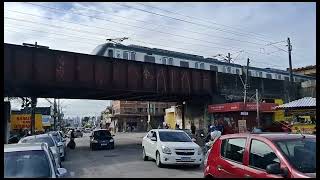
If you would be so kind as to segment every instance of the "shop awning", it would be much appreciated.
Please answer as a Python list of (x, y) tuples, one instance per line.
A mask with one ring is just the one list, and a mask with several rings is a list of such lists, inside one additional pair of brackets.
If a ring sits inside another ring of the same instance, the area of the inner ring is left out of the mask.
[[(257, 107), (256, 108), (256, 103), (251, 102), (247, 103), (246, 104), (246, 108), (244, 108), (244, 103), (242, 102), (236, 102), (232, 103), (218, 104), (208, 106), (208, 111), (209, 113), (226, 112), (246, 111), (256, 111)], [(259, 106), (259, 111), (262, 112), (274, 112), (277, 105), (274, 103), (260, 103)]]
[(301, 99), (300, 99), (284, 104), (280, 105), (275, 108), (279, 109), (296, 108), (316, 108), (316, 98), (309, 97), (305, 97)]

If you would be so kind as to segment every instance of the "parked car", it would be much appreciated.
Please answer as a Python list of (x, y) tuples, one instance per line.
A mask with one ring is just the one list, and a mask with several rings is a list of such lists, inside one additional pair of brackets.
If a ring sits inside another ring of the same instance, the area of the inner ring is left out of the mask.
[(60, 155), (61, 160), (63, 161), (65, 160), (66, 152), (66, 139), (65, 139), (61, 136), (60, 132), (56, 131), (51, 131), (47, 133), (50, 134), (51, 134), (54, 139), (55, 140), (57, 144), (62, 143), (62, 146), (58, 146), (58, 148)]
[(61, 166), (61, 160), (59, 152), (59, 147), (64, 145), (62, 144), (64, 143), (58, 142), (60, 143), (56, 143), (56, 142), (51, 134), (42, 134), (38, 135), (28, 136), (21, 139), (20, 140), (18, 143), (47, 143), (49, 148), (50, 148), (54, 156), (56, 163), (60, 168)]
[(196, 141), (195, 137), (192, 133), (191, 129), (180, 129), (182, 130), (188, 134), (188, 135), (192, 140), (193, 141), (195, 142)]
[(207, 154), (207, 157), (204, 164), (204, 177), (209, 178), (274, 178), (284, 177), (287, 178), (297, 178), (316, 177), (316, 135), (307, 135), (284, 133), (257, 133), (253, 134), (245, 133), (241, 134), (230, 134), (221, 136), (214, 144)]
[(145, 161), (149, 158), (155, 159), (158, 167), (163, 167), (163, 165), (168, 164), (193, 165), (197, 167), (201, 165), (203, 158), (203, 154), (202, 149), (198, 144), (194, 143), (187, 133), (182, 130), (160, 129), (154, 129), (149, 131), (142, 141), (142, 150), (143, 148), (142, 156)]
[(21, 144), (14, 144), (4, 145), (4, 177), (7, 178), (53, 178), (66, 176), (67, 170), (63, 168), (58, 168), (55, 163), (54, 157), (51, 151), (48, 147), (46, 143), (31, 143), (33, 144), (26, 143)]
[(106, 129), (101, 129), (97, 130), (94, 130), (90, 136), (90, 149), (93, 150), (104, 148), (110, 149), (114, 149), (114, 141), (113, 136), (115, 135), (111, 135), (110, 131)]

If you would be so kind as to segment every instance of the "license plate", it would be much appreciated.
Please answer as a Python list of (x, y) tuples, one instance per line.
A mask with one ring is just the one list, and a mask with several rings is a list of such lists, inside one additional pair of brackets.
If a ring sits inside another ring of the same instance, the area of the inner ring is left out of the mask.
[(107, 146), (109, 144), (101, 144), (101, 146)]
[(187, 161), (191, 159), (191, 157), (181, 157), (182, 162), (183, 161)]

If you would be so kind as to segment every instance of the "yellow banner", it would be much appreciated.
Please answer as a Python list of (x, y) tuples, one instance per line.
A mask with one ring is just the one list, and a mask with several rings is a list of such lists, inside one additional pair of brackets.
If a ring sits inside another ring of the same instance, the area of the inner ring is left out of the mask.
[[(12, 114), (11, 117), (11, 129), (13, 130), (26, 129), (24, 128), (30, 129), (31, 127), (31, 115), (29, 114)], [(35, 114), (35, 130), (43, 130), (42, 123), (42, 115), (40, 114)]]

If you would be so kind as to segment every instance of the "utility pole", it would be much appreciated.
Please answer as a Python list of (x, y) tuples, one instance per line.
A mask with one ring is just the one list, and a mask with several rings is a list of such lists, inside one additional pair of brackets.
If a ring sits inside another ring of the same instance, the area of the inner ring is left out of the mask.
[[(246, 106), (247, 94), (248, 80), (249, 65), (250, 61), (248, 57), (247, 61), (246, 74), (245, 84), (244, 91), (244, 109), (243, 107), (244, 111), (246, 110)], [(244, 119), (244, 114), (243, 116), (243, 121)]]
[(231, 57), (229, 52), (227, 57), (228, 59), (228, 63), (232, 62), (231, 61)]
[(56, 99), (54, 99), (54, 131), (56, 131), (56, 125), (57, 111), (57, 106)]
[(287, 41), (288, 45), (287, 43), (288, 49), (289, 63), (289, 67), (290, 81), (289, 96), (289, 102), (291, 99), (292, 91), (293, 85), (292, 87), (293, 83), (293, 79), (292, 68), (292, 63), (291, 56), (292, 46), (290, 42), (290, 38), (288, 37)]
[(31, 134), (34, 135), (35, 133), (35, 113), (37, 101), (37, 98), (33, 97), (31, 97)]
[(260, 124), (259, 111), (259, 98), (258, 89), (256, 89), (256, 102), (257, 114), (257, 118), (258, 128), (260, 128)]

